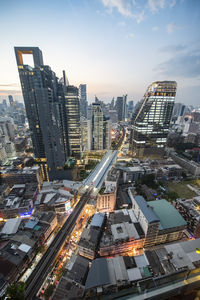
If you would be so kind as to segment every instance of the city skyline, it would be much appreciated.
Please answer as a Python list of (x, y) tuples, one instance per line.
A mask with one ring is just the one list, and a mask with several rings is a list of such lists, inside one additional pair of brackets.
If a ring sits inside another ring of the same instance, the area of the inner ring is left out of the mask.
[(46, 2), (32, 1), (26, 2), (22, 0), (17, 3), (13, 1), (2, 1), (0, 5), (1, 9), (0, 15), (4, 28), (2, 34), (2, 45), (0, 51), (0, 63), (2, 67), (0, 71), (0, 100), (4, 99), (7, 95), (12, 94), (17, 100), (22, 100), (19, 80), (15, 64), (13, 46), (37, 46), (42, 49), (45, 56), (45, 65), (51, 65), (57, 76), (62, 77), (62, 70), (65, 69), (71, 85), (78, 86), (83, 83), (87, 84), (89, 104), (94, 101), (94, 94), (106, 102), (114, 97), (128, 94), (128, 100), (138, 101), (142, 98), (147, 86), (153, 81), (162, 80), (174, 80), (178, 83), (176, 102), (181, 102), (187, 104), (198, 105), (200, 89), (199, 85), (200, 73), (199, 63), (200, 59), (199, 50), (199, 36), (198, 32), (199, 24), (200, 5), (199, 1), (167, 0), (129, 1), (118, 0), (74, 1), (66, 1)]

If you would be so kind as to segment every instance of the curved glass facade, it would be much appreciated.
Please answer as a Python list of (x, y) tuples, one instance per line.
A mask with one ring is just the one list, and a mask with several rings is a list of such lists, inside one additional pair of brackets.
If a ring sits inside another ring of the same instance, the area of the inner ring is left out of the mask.
[(149, 154), (154, 149), (162, 148), (166, 145), (167, 137), (175, 99), (177, 84), (175, 81), (158, 81), (151, 84), (148, 88), (142, 100), (139, 104), (134, 114), (132, 123), (133, 127), (132, 134), (131, 139), (132, 137), (132, 152), (139, 156), (147, 155), (149, 149)]

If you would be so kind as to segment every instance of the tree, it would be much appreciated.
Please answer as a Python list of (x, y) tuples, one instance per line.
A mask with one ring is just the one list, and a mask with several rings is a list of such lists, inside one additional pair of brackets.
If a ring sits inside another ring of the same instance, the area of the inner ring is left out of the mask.
[(24, 296), (25, 290), (25, 283), (23, 282), (17, 282), (15, 283), (14, 283), (8, 287), (5, 295), (0, 299), (4, 300), (2, 299), (19, 300), (24, 300), (25, 298), (25, 294)]
[(179, 196), (176, 192), (172, 191), (168, 191), (170, 192), (167, 192), (168, 199), (172, 201), (175, 201), (178, 197), (179, 199)]

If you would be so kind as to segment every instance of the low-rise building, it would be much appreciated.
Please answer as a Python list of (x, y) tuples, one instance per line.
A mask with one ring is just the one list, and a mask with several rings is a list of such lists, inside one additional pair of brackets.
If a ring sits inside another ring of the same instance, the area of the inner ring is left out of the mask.
[(198, 177), (200, 174), (200, 163), (193, 161), (178, 155), (176, 152), (172, 151), (170, 151), (170, 155), (174, 161), (187, 171), (196, 177)]
[(117, 189), (120, 173), (117, 169), (114, 168), (110, 170), (106, 178), (105, 182), (103, 186), (99, 192), (97, 200), (97, 210), (100, 212), (113, 212), (115, 208), (116, 202)]
[(85, 284), (89, 269), (89, 265), (90, 261), (84, 257), (77, 255), (78, 256), (73, 256), (70, 260), (68, 269), (65, 272), (63, 276), (59, 282), (59, 284), (53, 296), (53, 300), (66, 299), (79, 299), (83, 297), (84, 295), (85, 288)]
[(15, 184), (23, 184), (35, 182), (39, 184), (37, 185), (41, 185), (42, 183), (42, 179), (40, 167), (36, 166), (32, 166), (34, 167), (25, 167), (22, 169), (8, 167), (1, 171), (1, 176), (2, 182), (9, 185), (9, 186), (13, 186)]
[(143, 231), (140, 225), (137, 221), (131, 209), (129, 210), (124, 209), (122, 210), (118, 210), (113, 213), (111, 213), (107, 216), (106, 225), (105, 229), (102, 236), (99, 247), (99, 256), (107, 256), (124, 255), (132, 253), (136, 253), (137, 249), (143, 248), (145, 240), (145, 236)]
[(116, 182), (108, 182), (110, 183), (105, 183), (105, 187), (104, 185), (99, 192), (97, 200), (97, 210), (100, 212), (110, 212), (114, 211), (116, 202), (117, 184)]
[(200, 196), (198, 196), (191, 199), (177, 199), (176, 202), (176, 207), (187, 223), (187, 228), (190, 233), (195, 237), (199, 238), (200, 236)]
[(32, 215), (35, 198), (37, 194), (38, 188), (37, 183), (30, 183), (28, 184), (17, 184), (13, 186), (9, 194), (1, 201), (0, 206), (0, 217), (6, 219), (20, 217), (28, 216)]
[(186, 229), (187, 223), (179, 213), (177, 209), (164, 199), (146, 202), (142, 196), (134, 196), (134, 192), (129, 188), (129, 195), (132, 201), (134, 214), (137, 220), (140, 224), (145, 234), (145, 242), (144, 247), (147, 248), (153, 246), (157, 244), (168, 242), (180, 239), (183, 235), (183, 231)]
[(39, 208), (39, 210), (45, 211), (52, 210), (52, 209), (57, 213), (65, 213), (71, 210), (71, 208), (73, 205), (76, 199), (77, 190), (72, 187), (72, 189), (70, 189), (68, 185), (65, 185), (65, 179), (64, 181), (52, 182), (44, 182), (42, 188), (39, 193), (35, 202), (35, 206)]
[(104, 223), (105, 218), (105, 214), (103, 213), (99, 213), (94, 215), (92, 219), (90, 224), (84, 229), (82, 234), (78, 245), (79, 247), (79, 253), (80, 255), (92, 260), (96, 257), (98, 245), (100, 240)]
[(196, 240), (169, 244), (165, 246), (158, 247), (154, 250), (146, 250), (143, 255), (138, 255), (130, 257), (122, 256), (107, 259), (105, 258), (98, 258), (93, 261), (85, 284), (85, 293), (86, 297), (106, 297), (107, 293), (111, 298), (114, 297), (118, 299), (141, 299), (169, 299), (173, 296), (183, 294), (188, 291), (199, 287), (200, 263), (200, 257), (196, 250), (200, 248), (200, 239)]
[(177, 164), (173, 164), (171, 165), (166, 165), (162, 166), (157, 169), (156, 170), (156, 176), (157, 180), (180, 180), (182, 177), (183, 169)]

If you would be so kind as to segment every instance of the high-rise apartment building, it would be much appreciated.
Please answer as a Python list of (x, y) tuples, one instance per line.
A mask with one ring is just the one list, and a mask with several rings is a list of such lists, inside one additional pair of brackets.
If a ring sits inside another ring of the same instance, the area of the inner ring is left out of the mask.
[(115, 108), (117, 111), (118, 117), (118, 121), (125, 121), (125, 120), (127, 117), (127, 95), (123, 95), (122, 97), (117, 97), (116, 104), (115, 103)]
[(79, 90), (80, 106), (80, 110), (81, 116), (85, 117), (86, 119), (87, 117), (87, 97), (86, 84), (80, 84), (79, 86)]
[[(41, 167), (44, 180), (50, 180), (67, 178), (67, 174), (64, 170), (65, 163), (69, 153), (68, 139), (65, 120), (64, 105), (64, 85), (58, 82), (58, 80), (55, 74), (49, 66), (44, 65), (42, 53), (38, 47), (15, 47), (15, 52), (24, 101), (32, 139), (36, 160)], [(23, 63), (23, 55), (27, 55), (28, 54), (33, 55), (34, 67), (31, 67)]]
[(109, 118), (104, 115), (102, 108), (100, 103), (92, 103), (91, 119), (89, 120), (88, 121), (88, 136), (89, 144), (88, 149), (91, 150), (99, 150), (108, 149), (110, 148), (111, 140), (110, 133), (111, 127), (111, 123)]
[(145, 156), (162, 153), (164, 151), (161, 151), (166, 144), (169, 127), (173, 109), (176, 92), (177, 84), (175, 81), (158, 81), (151, 84), (148, 88), (142, 100), (137, 107), (134, 113), (133, 120), (133, 129), (131, 137), (131, 141), (132, 151), (138, 156)]
[(81, 153), (81, 137), (80, 116), (80, 109), (79, 92), (77, 87), (70, 85), (66, 87), (65, 96), (65, 105), (67, 117), (68, 130), (68, 134), (70, 147), (71, 156), (80, 159)]

